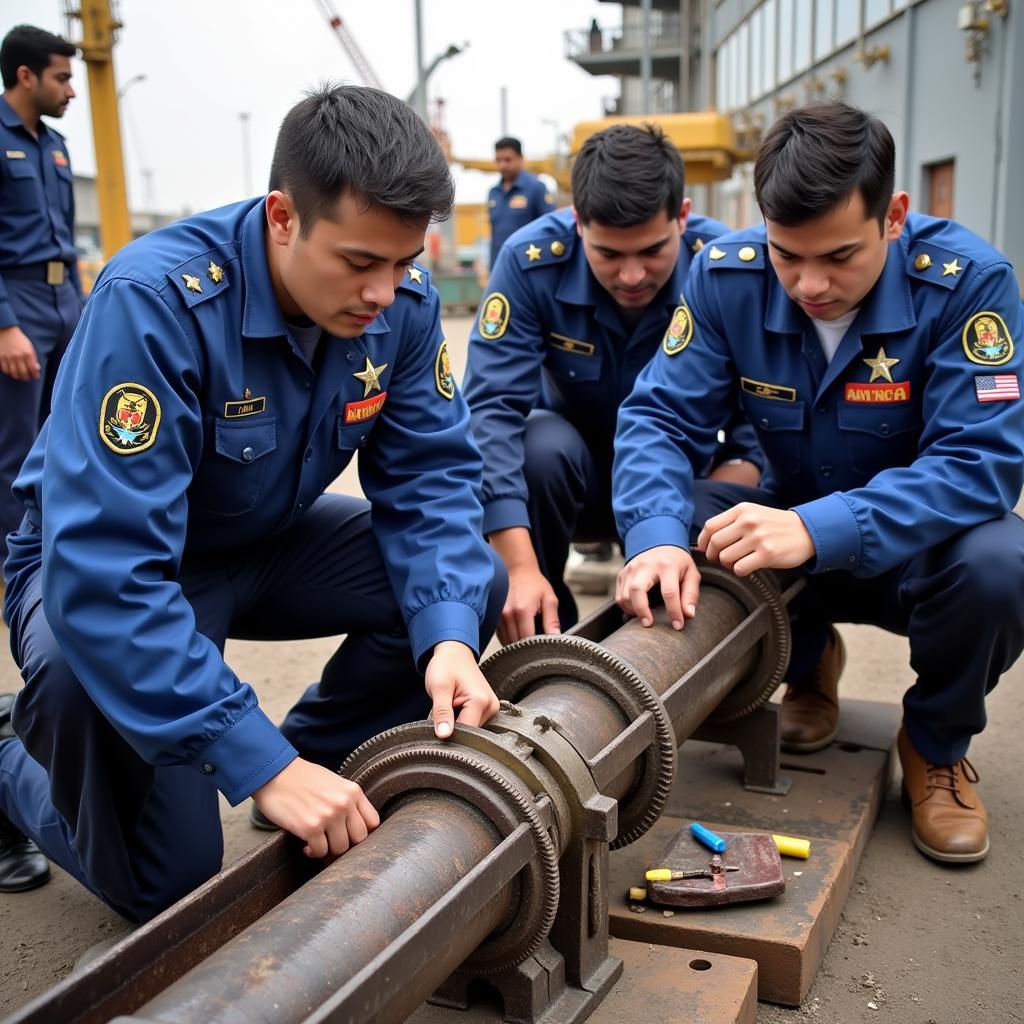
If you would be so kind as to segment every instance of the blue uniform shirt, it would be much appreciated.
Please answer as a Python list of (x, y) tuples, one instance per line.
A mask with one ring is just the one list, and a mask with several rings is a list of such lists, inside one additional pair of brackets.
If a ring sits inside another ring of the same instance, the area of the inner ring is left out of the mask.
[(39, 121), (38, 137), (33, 137), (6, 100), (0, 97), (0, 328), (16, 325), (18, 320), (11, 307), (3, 277), (3, 268), (54, 261), (65, 263), (76, 290), (81, 294), (74, 241), (74, 203), (71, 168), (63, 135)]
[(828, 364), (811, 321), (787, 295), (769, 264), (764, 227), (728, 235), (699, 254), (686, 287), (688, 310), (680, 337), (668, 340), (636, 384), (620, 415), (614, 470), (614, 508), (629, 558), (659, 543), (686, 546), (692, 511), (693, 467), (707, 457), (723, 410), (737, 393), (758, 433), (770, 466), (769, 486), (799, 513), (817, 548), (812, 570), (844, 569), (860, 577), (874, 576), (972, 526), (1000, 516), (1013, 507), (1024, 484), (1024, 410), (1019, 393), (1024, 312), (1012, 268), (1003, 255), (956, 223), (912, 213), (901, 236), (890, 244), (882, 273)]
[(494, 266), (501, 248), (511, 234), (553, 209), (554, 201), (541, 181), (528, 171), (521, 171), (509, 189), (505, 191), (501, 181), (489, 190), (488, 202), (491, 232), (490, 265)]
[[(594, 447), (611, 446), (618, 407), (631, 390), (636, 377), (658, 348), (677, 306), (693, 253), (728, 229), (718, 221), (690, 215), (674, 273), (631, 332), (623, 325), (616, 303), (591, 272), (571, 209), (551, 213), (513, 235), (502, 249), (471, 334), (464, 389), (471, 408), (473, 433), (484, 455), (484, 528), (487, 533), (506, 528), (529, 525), (523, 441), (528, 413), (536, 407), (552, 408), (566, 417)], [(742, 457), (759, 460), (743, 443)], [(753, 444), (753, 431), (745, 440)]]
[(208, 639), (196, 632), (192, 611), (175, 580), (182, 557), (255, 542), (295, 524), (358, 451), (361, 483), (373, 509), (374, 529), (419, 662), (440, 641), (457, 640), (479, 650), (479, 628), (494, 567), (480, 532), (479, 454), (469, 438), (469, 411), (454, 385), (439, 322), (439, 300), (425, 270), (413, 267), (397, 290), (395, 302), (356, 339), (323, 338), (315, 374), (290, 338), (274, 295), (264, 249), (264, 206), (262, 198), (199, 215), (146, 236), (120, 251), (101, 273), (60, 371), (49, 418), (18, 479), (15, 490), (42, 531), (44, 611), (63, 652), (92, 700), (146, 761), (159, 765), (217, 764), (219, 787), (235, 803), (277, 774), (296, 754)]

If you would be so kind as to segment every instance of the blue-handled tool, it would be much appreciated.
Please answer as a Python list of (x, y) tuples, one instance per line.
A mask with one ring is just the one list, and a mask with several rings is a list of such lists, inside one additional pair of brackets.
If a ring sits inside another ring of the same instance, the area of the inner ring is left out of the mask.
[(720, 836), (711, 831), (699, 823), (694, 822), (689, 825), (691, 835), (701, 843), (716, 853), (721, 853), (725, 851), (727, 847), (726, 841)]

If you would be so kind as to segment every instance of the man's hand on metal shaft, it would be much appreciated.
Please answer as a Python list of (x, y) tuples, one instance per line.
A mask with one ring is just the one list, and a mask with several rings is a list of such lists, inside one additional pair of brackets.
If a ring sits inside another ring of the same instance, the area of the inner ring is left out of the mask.
[(718, 562), (741, 578), (759, 569), (774, 568), (794, 568), (802, 565), (816, 555), (815, 545), (801, 517), (793, 510), (777, 509), (748, 502), (743, 502), (709, 519), (698, 537), (697, 547), (712, 562)]
[(315, 858), (340, 855), (366, 838), (369, 832), (377, 828), (380, 822), (379, 816), (358, 785), (317, 764), (297, 758), (271, 780), (252, 794), (257, 807), (272, 822), (305, 841), (305, 854)]
[(497, 629), (499, 641), (504, 645), (535, 635), (537, 631), (535, 622), (537, 615), (541, 616), (543, 633), (560, 634), (557, 596), (548, 581), (540, 571), (529, 530), (523, 527), (512, 527), (493, 532), (489, 538), (492, 545), (504, 562), (509, 574), (509, 590)]
[(700, 574), (689, 551), (673, 545), (662, 545), (647, 550), (631, 559), (619, 573), (616, 583), (616, 602), (624, 611), (639, 618), (644, 627), (652, 625), (654, 620), (650, 607), (649, 592), (655, 585), (659, 585), (666, 610), (673, 628), (681, 631), (687, 618), (694, 618), (699, 597)]
[(427, 692), (433, 702), (432, 717), (435, 733), (439, 739), (445, 739), (452, 735), (457, 711), (459, 723), (477, 727), (487, 722), (498, 710), (499, 702), (480, 670), (473, 649), (457, 641), (444, 641), (436, 645), (425, 673), (425, 684)]

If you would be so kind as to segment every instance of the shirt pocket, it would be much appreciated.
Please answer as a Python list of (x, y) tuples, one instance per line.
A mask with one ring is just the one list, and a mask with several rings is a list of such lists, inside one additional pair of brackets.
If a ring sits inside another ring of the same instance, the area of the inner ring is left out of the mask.
[(569, 351), (553, 345), (549, 345), (544, 362), (544, 367), (556, 381), (562, 384), (587, 383), (598, 380), (601, 370), (601, 358), (597, 353), (589, 354)]
[(369, 419), (361, 422), (353, 423), (346, 423), (344, 416), (337, 416), (337, 448), (342, 451), (351, 451), (365, 446), (379, 413)]
[(919, 407), (913, 404), (886, 405), (852, 404), (846, 403), (839, 406), (837, 423), (846, 443), (851, 468), (869, 478), (886, 468), (909, 465), (918, 456), (918, 444), (922, 423)]
[(791, 476), (801, 473), (803, 462), (805, 413), (806, 407), (803, 401), (785, 401), (744, 394), (742, 401), (751, 423), (757, 432), (762, 447), (771, 466), (778, 475)]
[(17, 213), (38, 210), (41, 202), (40, 193), (41, 184), (36, 169), (29, 159), (15, 159), (5, 158), (3, 162), (3, 188), (0, 188), (0, 209)]
[(218, 417), (214, 419), (213, 446), (206, 454), (190, 493), (190, 505), (196, 512), (222, 516), (238, 516), (251, 511), (258, 505), (271, 454), (277, 449), (276, 419), (267, 419), (256, 422)]

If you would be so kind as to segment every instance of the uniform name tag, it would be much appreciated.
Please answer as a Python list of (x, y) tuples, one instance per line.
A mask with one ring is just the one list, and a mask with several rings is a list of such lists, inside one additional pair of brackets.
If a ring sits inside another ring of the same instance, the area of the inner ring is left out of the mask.
[(527, 197), (522, 195), (518, 195), (510, 198), (508, 205), (510, 209), (525, 209), (528, 205)]
[(241, 418), (265, 412), (266, 408), (266, 395), (254, 398), (237, 401), (229, 401), (225, 403), (224, 412), (225, 418)]
[(549, 334), (551, 346), (572, 353), (592, 356), (595, 351), (595, 346), (591, 343), (576, 339), (573, 339), (553, 332)]
[(845, 401), (855, 403), (896, 403), (908, 401), (911, 395), (911, 381), (902, 382), (865, 384), (849, 383), (845, 384)]
[(384, 391), (377, 395), (363, 400), (346, 403), (344, 413), (344, 422), (348, 424), (362, 422), (371, 418), (379, 412), (383, 405), (388, 393)]
[(24, 151), (16, 150), (8, 150), (4, 152), (7, 159), (25, 159), (26, 155)]
[(796, 402), (796, 389), (788, 386), (776, 385), (758, 381), (745, 377), (741, 377), (741, 389), (759, 397), (790, 402)]

